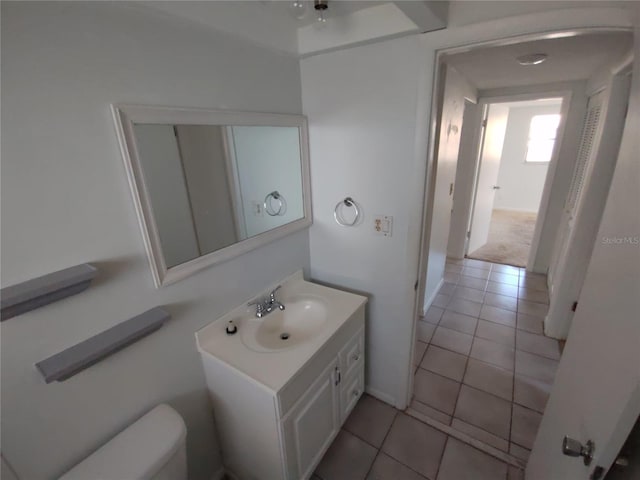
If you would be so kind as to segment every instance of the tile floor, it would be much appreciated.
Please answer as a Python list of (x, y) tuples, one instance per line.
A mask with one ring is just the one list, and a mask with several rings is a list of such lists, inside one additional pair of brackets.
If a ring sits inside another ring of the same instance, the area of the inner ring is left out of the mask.
[(359, 402), (315, 471), (312, 480), (524, 480), (523, 471), (507, 464), (420, 421), (368, 395), (364, 395)]
[(410, 408), (494, 447), (526, 461), (538, 429), (561, 354), (560, 342), (543, 336), (542, 323), (549, 303), (545, 275), (527, 273), (524, 269), (469, 259), (447, 262), (444, 283), (426, 315), (419, 320), (414, 362), (415, 367), (414, 396)]
[[(447, 262), (445, 281), (428, 313), (418, 321), (415, 354), (414, 398), (409, 411), (413, 410), (513, 456), (526, 461), (533, 443), (551, 387), (561, 352), (560, 343), (542, 335), (542, 320), (548, 307), (545, 276), (526, 273), (523, 269), (468, 259)], [(313, 480), (515, 480), (524, 478), (522, 471), (366, 394), (361, 399), (316, 470)]]

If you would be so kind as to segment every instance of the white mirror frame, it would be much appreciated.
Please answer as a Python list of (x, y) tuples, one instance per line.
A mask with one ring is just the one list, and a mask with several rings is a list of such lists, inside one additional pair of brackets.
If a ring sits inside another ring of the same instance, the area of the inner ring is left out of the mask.
[[(307, 120), (303, 115), (275, 114), (204, 109), (163, 107), (120, 104), (112, 104), (111, 107), (118, 139), (129, 183), (155, 286), (159, 288), (185, 278), (200, 270), (228, 260), (298, 231), (308, 228), (312, 223), (311, 196)], [(134, 123), (205, 125), (259, 126), (297, 127), (299, 131), (304, 217), (181, 264), (167, 268), (161, 246), (159, 233), (155, 220), (150, 196), (144, 180), (143, 170), (136, 144), (134, 130)]]

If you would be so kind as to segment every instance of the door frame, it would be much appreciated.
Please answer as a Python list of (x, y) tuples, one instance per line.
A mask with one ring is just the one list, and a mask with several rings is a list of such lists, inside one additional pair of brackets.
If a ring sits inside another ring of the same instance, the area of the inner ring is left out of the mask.
[(420, 240), (418, 246), (418, 266), (413, 298), (414, 307), (410, 339), (409, 352), (405, 383), (406, 389), (401, 387), (398, 398), (404, 397), (404, 402), (398, 401), (399, 408), (410, 405), (413, 394), (413, 361), (418, 317), (421, 315), (422, 300), (425, 292), (433, 212), (433, 200), (435, 192), (439, 122), (441, 114), (440, 106), (444, 95), (443, 60), (444, 55), (467, 52), (474, 49), (503, 46), (566, 36), (576, 36), (597, 33), (634, 32), (633, 25), (623, 24), (629, 20), (621, 18), (617, 21), (604, 22), (602, 26), (595, 26), (592, 21), (589, 26), (584, 25), (575, 27), (568, 26), (545, 28), (541, 27), (535, 32), (501, 36), (483, 40), (457, 41), (453, 39), (444, 39), (435, 51), (433, 62), (434, 71), (430, 89), (431, 97), (430, 102), (426, 102), (424, 107), (429, 112), (425, 124), (427, 135), (426, 161), (424, 190), (422, 202), (422, 219)]
[[(527, 271), (532, 271), (540, 241), (543, 226), (546, 219), (547, 209), (561, 149), (565, 139), (565, 129), (567, 117), (571, 104), (573, 91), (566, 89), (551, 88), (547, 90), (532, 86), (532, 92), (528, 93), (494, 96), (484, 96), (478, 99), (478, 103), (482, 108), (487, 110), (491, 105), (496, 104), (552, 98), (561, 98), (561, 104), (560, 112), (561, 118), (558, 127), (552, 155), (547, 170), (542, 195), (538, 209), (535, 227), (526, 267)], [(485, 126), (482, 126), (482, 133), (480, 142), (478, 146), (478, 154), (475, 166), (472, 200), (469, 206), (468, 221), (468, 232), (470, 232), (473, 225), (473, 215), (478, 187), (477, 183), (481, 168)], [(468, 240), (465, 245), (465, 257), (468, 253)], [(482, 118), (487, 118), (485, 113)]]

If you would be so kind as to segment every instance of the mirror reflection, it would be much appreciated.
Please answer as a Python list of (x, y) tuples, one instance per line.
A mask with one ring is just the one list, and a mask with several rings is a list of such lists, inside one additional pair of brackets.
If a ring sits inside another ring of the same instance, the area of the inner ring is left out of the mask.
[(300, 133), (298, 127), (205, 125), (135, 123), (133, 127), (137, 151), (160, 240), (166, 268), (170, 268), (215, 251), (304, 217)]

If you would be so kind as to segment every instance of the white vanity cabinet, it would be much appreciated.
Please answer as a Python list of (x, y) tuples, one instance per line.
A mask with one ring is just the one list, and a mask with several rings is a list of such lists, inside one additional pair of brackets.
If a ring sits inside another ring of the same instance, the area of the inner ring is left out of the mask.
[[(206, 377), (213, 404), (214, 414), (226, 472), (229, 476), (242, 480), (299, 480), (309, 478), (364, 391), (364, 369), (365, 363), (364, 340), (364, 299), (339, 327), (290, 377), (279, 389), (273, 389), (212, 355), (201, 352)], [(264, 355), (280, 355), (277, 353), (265, 353)], [(273, 357), (267, 359), (277, 365)]]

